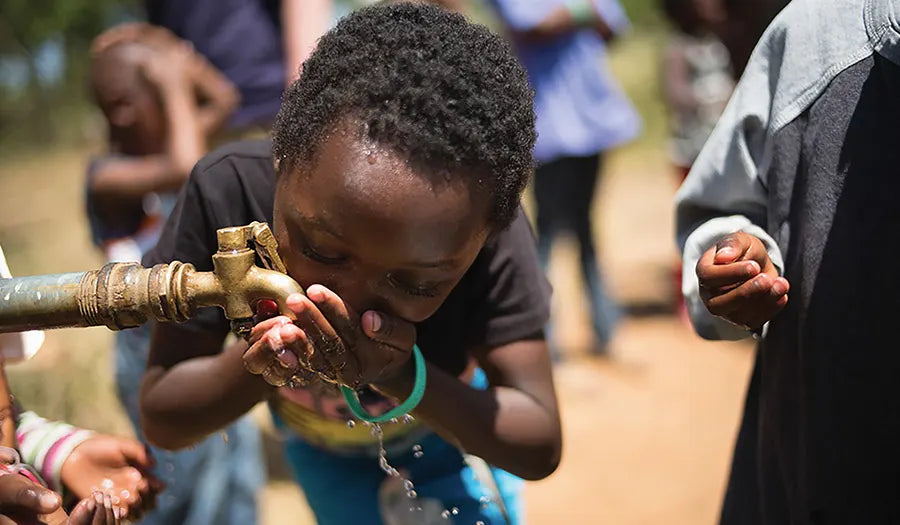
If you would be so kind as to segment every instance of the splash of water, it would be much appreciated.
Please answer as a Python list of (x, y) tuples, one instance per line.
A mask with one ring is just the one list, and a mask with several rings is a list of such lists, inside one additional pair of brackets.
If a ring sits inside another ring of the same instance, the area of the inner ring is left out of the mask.
[(417, 493), (414, 488), (414, 484), (408, 479), (403, 477), (397, 469), (390, 465), (387, 459), (387, 453), (384, 447), (383, 438), (383, 431), (379, 423), (373, 423), (371, 426), (371, 434), (377, 438), (378, 442), (379, 467), (388, 475), (400, 479), (402, 482), (408, 498), (413, 499), (417, 499)]

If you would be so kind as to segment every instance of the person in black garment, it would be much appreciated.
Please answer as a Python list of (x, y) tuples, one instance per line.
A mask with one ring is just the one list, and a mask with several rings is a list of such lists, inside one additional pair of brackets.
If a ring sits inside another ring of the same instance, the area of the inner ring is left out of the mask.
[[(219, 309), (210, 309), (183, 325), (156, 324), (140, 403), (145, 433), (152, 442), (169, 449), (187, 446), (237, 418), (260, 401), (269, 400), (278, 425), (290, 432), (285, 453), (320, 524), (380, 523), (379, 493), (386, 476), (377, 465), (377, 440), (364, 429), (348, 429), (346, 406), (327, 385), (316, 381), (295, 389), (291, 379), (309, 380), (299, 358), (343, 385), (365, 387), (377, 394), (367, 408), (374, 413), (410, 395), (414, 372), (411, 350), (416, 343), (427, 359), (427, 388), (412, 423), (383, 426), (390, 464), (408, 472), (424, 508), (457, 508), (456, 521), (519, 521), (521, 478), (541, 479), (554, 471), (560, 459), (561, 432), (548, 352), (541, 328), (548, 319), (550, 288), (541, 270), (531, 229), (520, 207), (520, 196), (533, 170), (534, 110), (526, 74), (503, 39), (457, 15), (429, 5), (399, 4), (365, 8), (348, 16), (323, 38), (286, 95), (273, 131), (273, 142), (244, 142), (228, 146), (200, 160), (156, 246), (142, 261), (146, 265), (177, 259), (210, 271), (217, 229), (261, 220), (271, 224), (289, 274), (307, 290), (286, 300), (298, 322), (280, 315), (257, 324), (249, 340), (221, 350), (229, 327)], [(458, 448), (491, 464), (502, 505), (482, 505), (482, 494)], [(424, 457), (410, 450), (419, 443)]]
[(900, 353), (896, 352), (894, 327), (900, 306), (900, 282), (894, 274), (898, 255), (894, 240), (900, 215), (897, 204), (900, 131), (900, 28), (895, 15), (900, 7), (898, 0), (793, 0), (771, 25), (756, 48), (729, 105), (678, 194), (677, 223), (685, 260), (683, 288), (695, 328), (704, 338), (733, 339), (752, 336), (760, 338), (721, 516), (722, 524), (900, 523), (900, 450), (895, 442), (900, 432)]

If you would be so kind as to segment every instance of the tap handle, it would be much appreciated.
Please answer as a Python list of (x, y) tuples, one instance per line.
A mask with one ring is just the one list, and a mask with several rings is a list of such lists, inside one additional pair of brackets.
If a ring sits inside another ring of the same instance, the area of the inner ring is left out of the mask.
[(260, 222), (254, 222), (250, 224), (252, 241), (256, 252), (267, 269), (287, 274), (287, 270), (278, 252), (278, 244), (268, 224)]

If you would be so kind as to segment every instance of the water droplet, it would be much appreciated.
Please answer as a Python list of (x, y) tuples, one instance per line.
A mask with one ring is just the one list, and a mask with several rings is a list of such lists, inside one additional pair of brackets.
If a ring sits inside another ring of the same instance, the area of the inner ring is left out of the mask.
[(412, 490), (414, 486), (412, 482), (411, 481), (407, 479), (408, 480), (404, 480), (403, 484), (406, 491), (410, 491)]
[(229, 438), (228, 433), (223, 431), (220, 435), (221, 435), (222, 440), (227, 444), (229, 442)]
[(399, 422), (398, 418), (393, 418), (388, 421), (393, 424), (397, 424)]
[(352, 419), (351, 419), (347, 421), (347, 424), (348, 428), (352, 429), (356, 426), (356, 422)]
[(408, 414), (404, 414), (401, 419), (404, 424), (411, 424), (414, 420), (415, 419), (412, 415)]
[(425, 454), (421, 451), (417, 451), (413, 453), (414, 457), (414, 458), (418, 459), (422, 457)]
[(417, 492), (414, 490), (409, 490), (406, 494), (408, 498), (413, 499), (417, 498)]
[(451, 514), (450, 515), (450, 511), (445, 509), (446, 510), (442, 511), (441, 516), (443, 519), (449, 519)]
[(459, 511), (460, 510), (456, 507), (453, 507), (451, 510), (451, 514), (454, 515), (458, 515)]
[(482, 496), (480, 499), (481, 509), (486, 509), (489, 505), (491, 501), (491, 499), (486, 496)]
[(422, 446), (420, 444), (416, 444), (414, 445), (413, 445), (412, 449), (415, 453), (415, 451), (420, 451), (422, 450)]
[(375, 164), (377, 161), (377, 157), (374, 151), (365, 151), (368, 163), (371, 164)]
[(108, 491), (112, 489), (114, 485), (114, 483), (111, 479), (107, 478), (106, 478), (101, 481), (101, 489), (104, 491)]
[(485, 523), (484, 522), (479, 520), (480, 521), (477, 521), (475, 525), (485, 525)]

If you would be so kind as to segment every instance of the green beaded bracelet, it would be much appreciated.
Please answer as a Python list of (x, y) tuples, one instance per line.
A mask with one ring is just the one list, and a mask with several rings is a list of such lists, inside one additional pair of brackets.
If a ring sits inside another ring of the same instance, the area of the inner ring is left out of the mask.
[(360, 420), (371, 423), (381, 423), (407, 414), (416, 408), (424, 396), (426, 384), (426, 366), (424, 358), (418, 346), (414, 344), (413, 351), (415, 370), (415, 376), (413, 388), (409, 397), (402, 403), (384, 414), (377, 416), (370, 416), (361, 405), (354, 390), (345, 386), (341, 386), (342, 393), (353, 415)]

